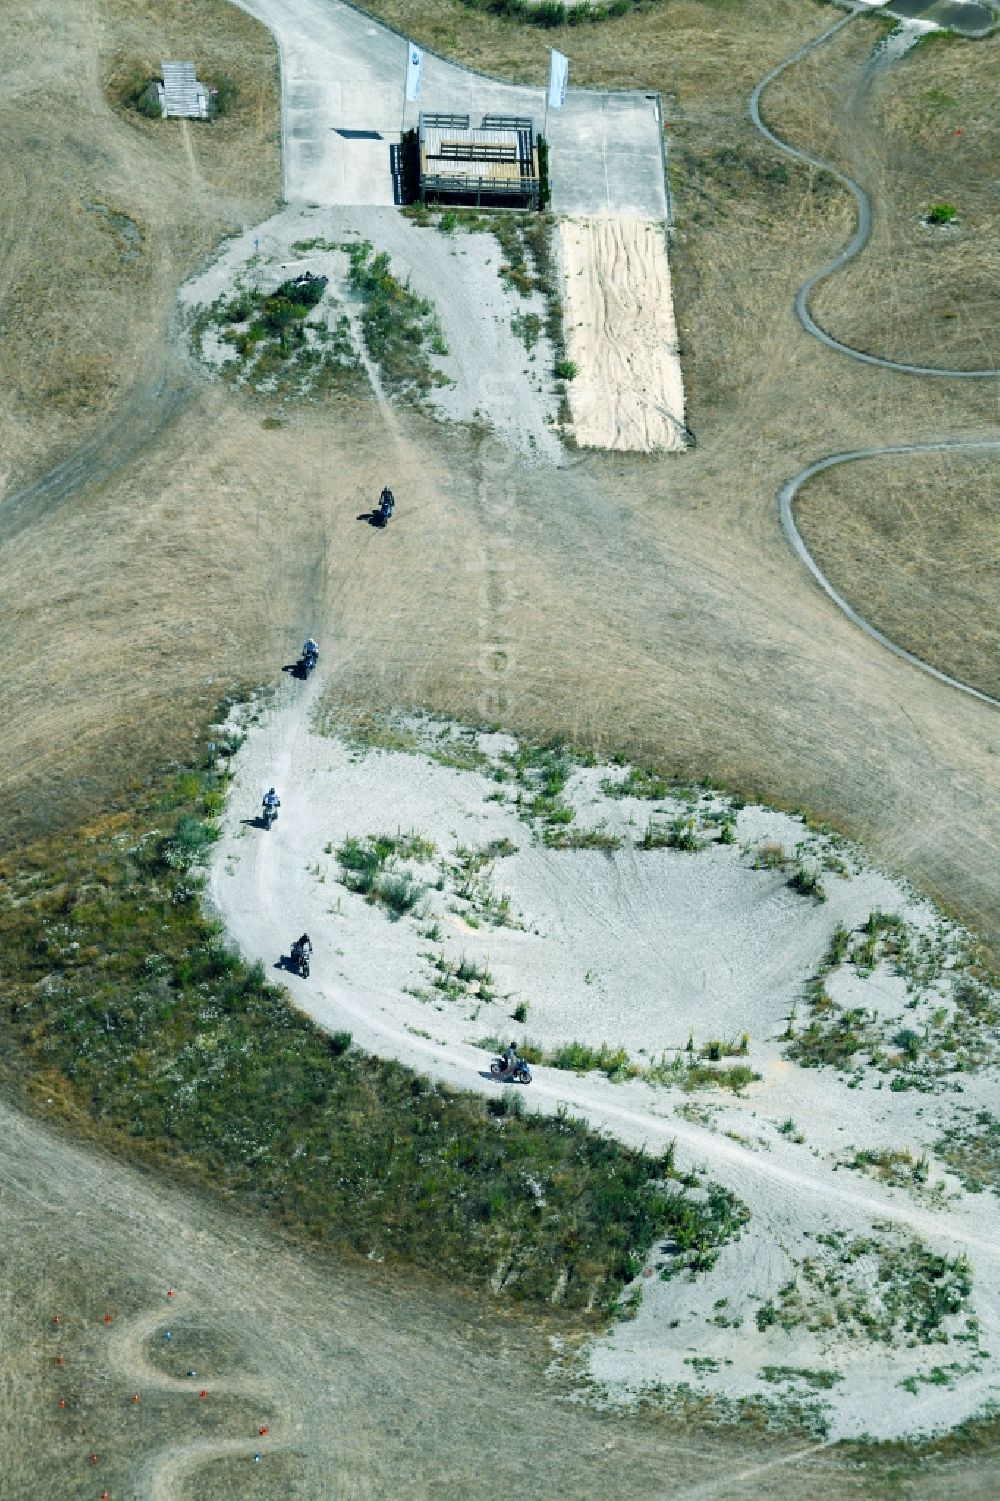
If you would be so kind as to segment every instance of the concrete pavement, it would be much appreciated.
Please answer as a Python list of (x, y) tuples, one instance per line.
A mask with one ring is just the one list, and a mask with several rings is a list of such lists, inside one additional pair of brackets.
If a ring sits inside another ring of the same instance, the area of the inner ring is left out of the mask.
[[(290, 202), (312, 202), (324, 205), (389, 205), (394, 199), (390, 151), (405, 128), (416, 127), (419, 110), (468, 113), (475, 124), (483, 113), (532, 115), (541, 129), (545, 106), (545, 89), (507, 84), (472, 72), (426, 51), (421, 101), (403, 102), (407, 41), (373, 19), (336, 0), (234, 0), (274, 32), (281, 52), (283, 100), (282, 120), (285, 197)], [(668, 214), (657, 98), (633, 91), (605, 93), (571, 87), (565, 108), (549, 111), (546, 130), (549, 141), (553, 212), (574, 215), (619, 215), (663, 221)]]

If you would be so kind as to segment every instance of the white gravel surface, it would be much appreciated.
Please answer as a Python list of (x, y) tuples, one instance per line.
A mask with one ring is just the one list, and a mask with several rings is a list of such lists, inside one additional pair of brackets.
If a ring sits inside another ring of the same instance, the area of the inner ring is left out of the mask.
[[(358, 751), (309, 727), (320, 685), (288, 684), (234, 759), (235, 778), (210, 873), (210, 898), (242, 952), (270, 967), (304, 928), (316, 946), (310, 981), (284, 976), (294, 1000), (326, 1028), (351, 1030), (357, 1044), (463, 1088), (492, 1093), (488, 1052), (474, 1044), (485, 1035), (529, 1036), (547, 1046), (570, 1041), (622, 1043), (640, 1060), (713, 1036), (750, 1035), (746, 1061), (763, 1077), (740, 1096), (712, 1089), (697, 1092), (538, 1067), (524, 1097), (529, 1107), (552, 1112), (562, 1105), (627, 1141), (659, 1150), (675, 1140), (680, 1164), (695, 1166), (738, 1194), (752, 1212), (749, 1227), (698, 1280), (660, 1280), (658, 1247), (638, 1280), (642, 1305), (586, 1351), (586, 1372), (614, 1402), (656, 1388), (672, 1401), (686, 1386), (724, 1406), (750, 1397), (777, 1403), (776, 1422), (794, 1398), (817, 1408), (830, 1439), (865, 1433), (880, 1438), (942, 1430), (978, 1412), (1000, 1394), (997, 1199), (968, 1193), (933, 1154), (933, 1144), (957, 1110), (989, 1106), (996, 1088), (985, 1074), (958, 1075), (930, 1093), (890, 1091), (872, 1069), (854, 1086), (830, 1069), (804, 1069), (782, 1057), (785, 1020), (839, 923), (856, 928), (874, 907), (898, 913), (918, 929), (941, 931), (942, 919), (915, 893), (866, 865), (858, 852), (809, 835), (799, 820), (755, 806), (737, 813), (737, 844), (694, 852), (636, 849), (651, 805), (600, 793), (600, 778), (625, 774), (612, 768), (577, 770), (564, 792), (577, 811), (574, 827), (621, 829), (631, 842), (618, 852), (555, 850), (538, 843), (510, 800), (510, 786), (406, 752)], [(870, 1340), (809, 1282), (807, 1257), (844, 1281), (838, 1299), (865, 1298), (877, 1313), (883, 1294), (875, 1252), (846, 1261), (814, 1237), (833, 1231), (903, 1257), (914, 1239), (944, 1256), (968, 1255), (974, 1272), (971, 1308), (943, 1320), (940, 1343)], [(396, 921), (342, 885), (336, 851), (345, 838), (412, 831), (436, 844), (435, 860), (409, 867), (429, 888), (415, 914)], [(518, 927), (473, 926), (453, 889), (456, 852), (502, 838), (518, 846), (490, 869), (494, 895), (508, 894)], [(824, 874), (830, 900), (820, 905), (789, 890), (780, 872), (751, 868), (760, 840), (807, 844), (809, 860), (837, 853), (848, 874)], [(845, 1157), (862, 1146), (928, 1153), (929, 1180), (910, 1192), (843, 1167)], [(488, 964), (498, 1000), (448, 996), (433, 987), (435, 954)], [(828, 1327), (758, 1328), (756, 1312), (794, 1278), (816, 1315), (828, 1303)], [(833, 977), (890, 1017), (907, 1005), (898, 981), (882, 964), (869, 980)], [(270, 834), (251, 826), (263, 789), (273, 781), (282, 796), (281, 816)], [(831, 1390), (816, 1390), (802, 1372), (836, 1375)], [(518, 999), (530, 1004), (524, 1027), (509, 1020)]]
[[(318, 319), (332, 297), (352, 314), (355, 325), (362, 306), (348, 284), (346, 252), (320, 248), (295, 252), (294, 244), (319, 239), (333, 245), (364, 239), (390, 255), (392, 275), (432, 303), (440, 322), (447, 354), (429, 356), (447, 383), (435, 388), (428, 400), (432, 411), (443, 420), (485, 423), (510, 446), (538, 464), (560, 464), (564, 453), (553, 428), (558, 408), (551, 376), (553, 353), (544, 335), (530, 353), (512, 327), (512, 320), (531, 311), (545, 319), (542, 299), (521, 297), (498, 275), (503, 254), (494, 236), (417, 227), (393, 208), (310, 209), (295, 205), (227, 242), (212, 263), (180, 289), (181, 307), (188, 316), (232, 290), (239, 276), (247, 286), (270, 289), (283, 279), (306, 270), (330, 277), (328, 296), (312, 316)], [(206, 357), (216, 350), (220, 361), (232, 351), (205, 338)]]

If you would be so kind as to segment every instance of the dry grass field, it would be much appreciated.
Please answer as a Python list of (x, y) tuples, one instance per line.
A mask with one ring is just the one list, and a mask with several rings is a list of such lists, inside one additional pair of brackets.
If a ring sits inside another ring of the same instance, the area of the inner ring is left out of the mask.
[(996, 456), (930, 455), (881, 459), (837, 467), (813, 478), (802, 491), (796, 506), (796, 520), (809, 549), (828, 578), (855, 608), (897, 643), (978, 689), (1000, 697), (1000, 575), (997, 556)]
[[(0, 1105), (5, 1148), (0, 1164), (0, 1252), (4, 1267), (0, 1347), (6, 1376), (1, 1406), (7, 1436), (0, 1490), (3, 1501), (60, 1501), (102, 1493), (137, 1501), (243, 1501), (278, 1494), (301, 1501), (337, 1494), (353, 1498), (454, 1496), (550, 1498), (556, 1492), (608, 1501), (656, 1501), (665, 1494), (725, 1501), (761, 1484), (778, 1501), (874, 1501), (886, 1492), (905, 1501), (920, 1498), (922, 1465), (909, 1451), (820, 1450), (808, 1440), (705, 1429), (650, 1413), (615, 1416), (569, 1401), (544, 1371), (552, 1353), (543, 1332), (417, 1277), (392, 1282), (371, 1262), (305, 1256), (205, 1198), (162, 1185)], [(979, 1448), (973, 1436), (941, 1446), (934, 1462), (935, 1481), (960, 1501), (983, 1501), (991, 1494), (989, 1468), (968, 1464)]]
[[(759, 76), (832, 21), (830, 8), (804, 0), (676, 0), (599, 28), (526, 29), (473, 14), (455, 0), (405, 0), (373, 7), (421, 40), (482, 67), (541, 82), (550, 40), (571, 55), (574, 81), (661, 87), (667, 102), (677, 226), (670, 251), (694, 450), (668, 462), (588, 455), (541, 479), (482, 436), (352, 402), (281, 409), (206, 383), (170, 332), (175, 287), (228, 229), (266, 216), (280, 193), (275, 50), (266, 34), (222, 0), (10, 0), (1, 17), (0, 198), (18, 207), (4, 216), (0, 295), (0, 612), (4, 621), (0, 772), (7, 844), (124, 804), (167, 763), (184, 760), (206, 715), (227, 689), (273, 681), (307, 631), (320, 637), (331, 695), (364, 708), (424, 706), (467, 720), (498, 719), (539, 741), (552, 734), (740, 786), (831, 819), (966, 919), (1000, 950), (994, 853), (1000, 840), (996, 719), (865, 640), (809, 582), (779, 533), (777, 486), (818, 455), (860, 445), (995, 434), (998, 392), (983, 385), (916, 380), (854, 365), (804, 336), (791, 313), (795, 289), (848, 235), (851, 205), (821, 177), (778, 161), (751, 129), (745, 99)], [(8, 1129), (4, 1261), (16, 1269), (2, 1290), (13, 1381), (3, 1398), (22, 1441), (20, 1469), (0, 1473), (0, 1495), (77, 1496), (92, 1479), (85, 1455), (123, 1435), (130, 1384), (103, 1364), (92, 1333), (78, 1347), (101, 1395), (70, 1370), (84, 1412), (64, 1449), (54, 1442), (44, 1341), (55, 1300), (88, 1329), (104, 1293), (129, 1317), (153, 1306), (165, 1277), (198, 1291), (219, 1341), (244, 1340), (302, 1429), (309, 1465), (355, 1466), (348, 1494), (476, 1494), (507, 1490), (486, 1436), (523, 1453), (522, 1494), (565, 1494), (741, 1496), (766, 1456), (762, 1440), (688, 1439), (554, 1405), (535, 1334), (495, 1331), (430, 1288), (409, 1294), (300, 1261), (198, 1200), (181, 1201), (24, 1124)], [(972, 170), (952, 192), (966, 227), (932, 242), (912, 219), (919, 181), (952, 183), (953, 136), (922, 134), (892, 182), (906, 123), (929, 90), (957, 99), (955, 119), (972, 119), (995, 48), (924, 46), (871, 99), (885, 134), (840, 109), (883, 22), (854, 23), (821, 63), (792, 72), (766, 105), (774, 127), (842, 161), (893, 202), (890, 230), (852, 273), (866, 295), (816, 307), (841, 338), (911, 358), (963, 359), (982, 350), (984, 283), (967, 258), (989, 254), (985, 193)], [(145, 121), (114, 102), (137, 70), (170, 55), (193, 56), (240, 87), (232, 115), (210, 129)], [(939, 552), (941, 519), (897, 547), (878, 623), (886, 626), (924, 553), (944, 556), (947, 579), (973, 556), (992, 470), (970, 463), (959, 537)], [(826, 1456), (766, 1473), (776, 1497), (882, 1496), (888, 1482)], [(803, 529), (834, 577), (880, 525), (854, 503), (861, 472), (842, 471), (820, 482), (851, 528), (848, 542), (813, 534), (805, 495)], [(179, 1462), (160, 1496), (252, 1497), (258, 1476), (225, 1454), (195, 1481)], [(958, 1449), (933, 1470), (943, 1495), (993, 1495), (996, 1455)], [(387, 534), (356, 523), (389, 477), (400, 504)], [(895, 1495), (923, 1496), (923, 1474), (900, 1455)], [(949, 638), (958, 643), (969, 595), (948, 584)], [(238, 1402), (205, 1434), (241, 1435), (246, 1412)], [(158, 1396), (152, 1412), (150, 1454), (170, 1428)], [(954, 315), (924, 330), (919, 309), (932, 301)], [(287, 1464), (286, 1480), (315, 1495), (315, 1475)], [(157, 1494), (120, 1472), (111, 1494)], [(889, 345), (891, 307), (902, 310), (898, 348)], [(252, 1319), (271, 1296), (272, 1326)]]
[[(85, 438), (138, 387), (144, 394), (164, 379), (170, 367), (164, 336), (177, 285), (228, 228), (264, 216), (280, 192), (278, 85), (275, 49), (268, 33), (222, 0), (124, 3), (63, 5), (44, 0), (42, 4), (5, 6), (0, 114), (0, 201), (5, 203), (0, 271), (0, 441), (5, 485), (10, 489)], [(232, 80), (237, 91), (231, 112), (210, 128), (148, 120), (122, 102), (137, 80), (158, 74), (161, 57), (196, 54), (205, 77)]]
[[(812, 309), (823, 325), (849, 344), (902, 361), (970, 369), (998, 367), (996, 288), (1000, 267), (1000, 198), (996, 169), (1000, 146), (995, 82), (1000, 64), (1000, 35), (975, 44), (939, 36), (923, 42), (887, 74), (859, 72), (856, 89), (839, 103), (840, 120), (849, 115), (853, 129), (837, 131), (848, 172), (862, 182), (876, 203), (875, 230), (869, 247), (851, 267), (817, 291)], [(957, 218), (947, 226), (926, 225), (923, 218), (936, 203), (954, 206)], [(827, 60), (818, 57), (814, 66), (822, 70)]]

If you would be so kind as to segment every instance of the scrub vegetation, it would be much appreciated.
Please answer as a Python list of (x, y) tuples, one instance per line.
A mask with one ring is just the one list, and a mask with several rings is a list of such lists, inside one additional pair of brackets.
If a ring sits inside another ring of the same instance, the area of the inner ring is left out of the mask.
[[(948, 929), (921, 931), (913, 929), (900, 915), (875, 909), (857, 931), (836, 928), (825, 956), (806, 988), (807, 1020), (798, 1032), (790, 1018), (786, 1055), (807, 1067), (830, 1066), (852, 1074), (852, 1082), (860, 1082), (865, 1065), (891, 1077), (890, 1089), (935, 1089), (947, 1075), (976, 1070), (995, 1058), (1000, 1030), (1000, 999), (996, 976), (981, 953)], [(874, 1008), (841, 1004), (830, 994), (830, 978), (847, 965), (858, 978), (869, 978), (879, 966), (905, 981), (907, 1020), (882, 1018)]]
[(350, 262), (350, 285), (363, 299), (362, 330), (368, 353), (378, 365), (383, 383), (395, 395), (417, 402), (447, 379), (431, 364), (430, 353), (445, 356), (448, 352), (432, 302), (415, 294), (408, 283), (402, 283), (391, 273), (389, 253), (375, 251), (369, 241), (345, 243), (341, 248), (347, 252)]
[(947, 1258), (933, 1252), (916, 1240), (899, 1241), (880, 1234), (851, 1237), (841, 1230), (816, 1234), (814, 1254), (805, 1259), (796, 1275), (758, 1309), (755, 1320), (760, 1331), (776, 1325), (788, 1331), (799, 1327), (815, 1333), (839, 1331), (890, 1345), (903, 1340), (912, 1345), (945, 1342), (951, 1337), (978, 1344), (978, 1326), (969, 1313), (972, 1284), (971, 1268), (964, 1257)]
[[(227, 779), (213, 751), (200, 769), (182, 773), (133, 813), (107, 817), (69, 837), (38, 844), (0, 866), (0, 977), (6, 1002), (0, 1070), (7, 1085), (51, 1101), (49, 1108), (96, 1139), (219, 1191), (297, 1239), (426, 1267), (471, 1286), (501, 1288), (508, 1298), (545, 1305), (554, 1296), (568, 1309), (609, 1311), (657, 1238), (682, 1235), (686, 1249), (717, 1243), (716, 1219), (677, 1190), (671, 1152), (658, 1159), (603, 1138), (574, 1118), (492, 1113), (485, 1101), (428, 1082), (405, 1068), (358, 1053), (347, 1033), (327, 1035), (290, 1007), (282, 989), (224, 947), (218, 925), (202, 913), (199, 863), (214, 840)], [(427, 857), (420, 838), (403, 834), (340, 852), (357, 879), (384, 879), (389, 856)], [(539, 1185), (539, 1193), (524, 1192), (525, 1175)]]
[[(197, 355), (215, 364), (221, 355), (220, 375), (259, 393), (287, 396), (323, 392), (357, 395), (367, 391), (368, 383), (355, 350), (348, 317), (342, 313), (335, 321), (319, 310), (322, 303), (333, 306), (325, 278), (301, 277), (287, 280), (269, 292), (238, 281), (232, 295), (224, 295), (196, 315), (191, 327), (191, 343)], [(206, 333), (213, 331), (217, 341), (213, 352), (206, 351)]]

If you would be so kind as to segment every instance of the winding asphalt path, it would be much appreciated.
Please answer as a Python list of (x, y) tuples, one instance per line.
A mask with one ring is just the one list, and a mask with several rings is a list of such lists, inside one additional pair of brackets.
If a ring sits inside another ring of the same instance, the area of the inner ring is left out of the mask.
[[(851, 13), (781, 62), (757, 84), (748, 100), (751, 122), (769, 143), (794, 160), (827, 172), (853, 195), (859, 217), (853, 238), (835, 258), (807, 279), (795, 296), (795, 312), (804, 330), (829, 348), (865, 364), (897, 373), (937, 378), (979, 380), (1000, 378), (1000, 369), (964, 370), (908, 364), (869, 354), (837, 340), (818, 324), (809, 310), (809, 300), (814, 288), (858, 256), (870, 240), (873, 220), (871, 202), (866, 192), (855, 180), (825, 162), (787, 143), (765, 124), (761, 115), (761, 102), (765, 89), (787, 69), (821, 46), (853, 20), (857, 12)], [(991, 706), (1000, 707), (998, 699), (947, 674), (898, 645), (854, 610), (832, 585), (810, 553), (794, 521), (794, 501), (800, 487), (815, 474), (839, 464), (897, 454), (986, 451), (1000, 451), (1000, 440), (941, 440), (925, 443), (853, 450), (823, 457), (805, 468), (783, 485), (779, 493), (780, 524), (792, 547), (832, 602), (859, 628), (892, 653), (937, 680)]]

